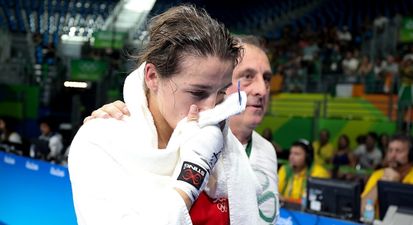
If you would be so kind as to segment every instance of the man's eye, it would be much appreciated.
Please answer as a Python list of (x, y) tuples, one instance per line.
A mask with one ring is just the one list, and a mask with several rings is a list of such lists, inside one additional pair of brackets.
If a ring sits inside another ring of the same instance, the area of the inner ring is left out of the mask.
[(218, 91), (217, 100), (216, 104), (219, 104), (224, 101), (226, 94), (226, 89), (225, 89)]
[(217, 93), (220, 95), (226, 95), (226, 89), (225, 90), (221, 90)]
[(246, 84), (253, 81), (254, 77), (254, 74), (252, 73), (247, 73), (243, 74), (240, 78), (241, 84)]
[(251, 74), (247, 74), (243, 77), (248, 80), (253, 78), (254, 76)]
[(271, 80), (272, 76), (264, 76), (264, 80), (269, 83), (271, 82)]

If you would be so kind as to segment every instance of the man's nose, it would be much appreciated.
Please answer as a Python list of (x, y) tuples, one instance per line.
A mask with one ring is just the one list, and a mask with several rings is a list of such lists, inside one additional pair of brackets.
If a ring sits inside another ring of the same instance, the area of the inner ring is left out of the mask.
[(258, 77), (260, 78), (256, 79), (253, 85), (252, 90), (254, 95), (265, 96), (267, 93), (267, 86), (263, 78), (262, 77)]

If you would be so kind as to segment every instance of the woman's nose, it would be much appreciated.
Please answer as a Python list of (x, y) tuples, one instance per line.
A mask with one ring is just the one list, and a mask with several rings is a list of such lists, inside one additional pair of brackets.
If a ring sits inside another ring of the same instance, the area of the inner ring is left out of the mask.
[(217, 95), (215, 94), (213, 95), (212, 95), (205, 99), (200, 103), (199, 102), (198, 106), (200, 109), (200, 111), (203, 111), (209, 109), (214, 108), (217, 102)]

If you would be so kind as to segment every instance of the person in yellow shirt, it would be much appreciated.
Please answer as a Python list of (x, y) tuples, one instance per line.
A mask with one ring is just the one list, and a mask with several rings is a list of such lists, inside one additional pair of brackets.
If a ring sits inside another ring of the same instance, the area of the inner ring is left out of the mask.
[[(376, 206), (376, 211), (377, 212), (377, 202), (378, 198), (377, 191), (377, 184), (379, 180), (397, 182), (399, 182), (413, 185), (413, 145), (411, 137), (403, 134), (397, 134), (392, 137), (389, 142), (388, 150), (386, 156), (387, 167), (377, 170), (373, 172), (368, 181), (361, 196), (361, 215), (363, 215), (365, 205), (368, 199), (372, 199)], [(376, 216), (376, 217), (380, 216), (376, 213)]]
[(306, 185), (307, 177), (329, 178), (330, 176), (329, 172), (320, 165), (316, 163), (313, 163), (313, 159), (314, 153), (311, 144), (306, 140), (300, 140), (293, 143), (290, 149), (289, 159), (289, 163), (281, 167), (278, 174), (279, 178), (279, 182), (278, 184), (280, 196), (282, 201), (300, 202), (301, 199), (306, 190)]
[(331, 163), (333, 155), (334, 155), (334, 145), (329, 142), (330, 134), (328, 130), (324, 129), (320, 131), (319, 136), (319, 140), (313, 142), (314, 155), (314, 159), (317, 164), (323, 165)]

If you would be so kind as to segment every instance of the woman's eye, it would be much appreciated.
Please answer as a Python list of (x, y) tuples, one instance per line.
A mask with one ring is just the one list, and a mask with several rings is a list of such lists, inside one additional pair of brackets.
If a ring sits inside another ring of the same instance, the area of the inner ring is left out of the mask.
[(189, 91), (190, 94), (198, 99), (202, 99), (207, 97), (208, 96), (207, 92), (201, 91)]

